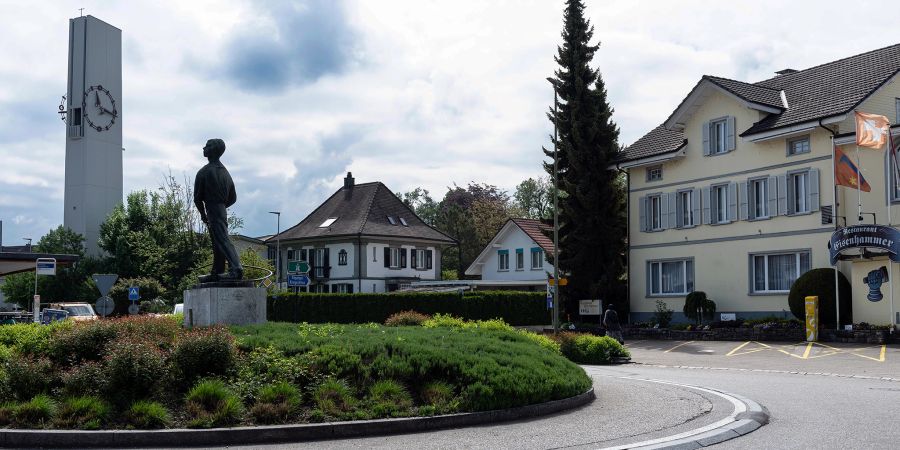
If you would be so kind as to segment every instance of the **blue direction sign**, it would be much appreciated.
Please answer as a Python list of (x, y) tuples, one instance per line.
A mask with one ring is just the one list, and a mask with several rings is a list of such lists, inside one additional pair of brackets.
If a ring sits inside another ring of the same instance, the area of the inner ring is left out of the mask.
[(296, 275), (292, 274), (288, 276), (288, 286), (293, 287), (309, 286), (310, 280), (307, 275)]
[(129, 289), (128, 299), (131, 301), (135, 301), (139, 300), (140, 296), (139, 295), (139, 287), (135, 286), (130, 286)]

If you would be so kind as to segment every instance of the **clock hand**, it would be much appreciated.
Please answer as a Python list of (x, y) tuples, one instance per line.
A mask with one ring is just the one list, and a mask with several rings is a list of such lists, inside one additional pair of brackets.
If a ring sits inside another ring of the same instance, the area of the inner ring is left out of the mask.
[(97, 107), (101, 107), (101, 102), (100, 102), (98, 93), (95, 90), (95, 106)]
[(101, 112), (104, 112), (113, 116), (114, 118), (117, 117), (117, 114), (104, 108), (105, 107), (100, 106)]

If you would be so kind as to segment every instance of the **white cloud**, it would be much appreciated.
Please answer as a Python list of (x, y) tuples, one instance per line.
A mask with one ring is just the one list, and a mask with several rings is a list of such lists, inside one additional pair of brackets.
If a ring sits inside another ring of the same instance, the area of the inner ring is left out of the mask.
[[(222, 137), (229, 145), (224, 159), (238, 183), (239, 199), (234, 211), (245, 219), (247, 235), (269, 234), (275, 227), (267, 210), (283, 211), (282, 229), (297, 222), (341, 184), (345, 172), (351, 169), (359, 182), (381, 180), (397, 192), (425, 186), (437, 198), (453, 183), (484, 182), (511, 189), (524, 178), (543, 175), (541, 147), (553, 129), (545, 117), (553, 96), (545, 77), (552, 75), (562, 24), (563, 1), (527, 0), (512, 2), (454, 1), (348, 1), (337, 9), (315, 0), (287, 5), (246, 1), (94, 2), (80, 3), (92, 14), (123, 29), (124, 63), (125, 189), (157, 188), (165, 172), (191, 177), (204, 162), (200, 151), (207, 137)], [(847, 5), (837, 2), (694, 2), (589, 2), (586, 10), (601, 46), (593, 63), (601, 70), (625, 145), (663, 121), (704, 73), (756, 82), (787, 66), (799, 69), (890, 44), (896, 21), (887, 13), (861, 23), (843, 21), (836, 27), (834, 16)], [(0, 155), (5, 176), (0, 179), (0, 215), (10, 236), (39, 236), (62, 221), (64, 130), (54, 111), (65, 88), (68, 18), (78, 14), (71, 4), (43, 2), (4, 3), (0, 26), (7, 41), (0, 64)], [(240, 85), (252, 79), (250, 70), (248, 47), (283, 58), (288, 78), (266, 90)], [(317, 8), (326, 27), (313, 36), (303, 8)], [(314, 52), (323, 57), (328, 70), (310, 69), (303, 57)], [(873, 2), (857, 2), (856, 8), (884, 8)], [(238, 38), (254, 38), (252, 47), (238, 45)]]

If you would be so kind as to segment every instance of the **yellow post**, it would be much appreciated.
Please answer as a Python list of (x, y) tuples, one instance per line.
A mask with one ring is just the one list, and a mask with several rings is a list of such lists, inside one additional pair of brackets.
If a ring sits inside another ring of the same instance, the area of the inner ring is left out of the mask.
[(817, 341), (818, 337), (819, 320), (818, 315), (818, 296), (807, 296), (805, 299), (806, 330), (807, 342), (813, 342)]

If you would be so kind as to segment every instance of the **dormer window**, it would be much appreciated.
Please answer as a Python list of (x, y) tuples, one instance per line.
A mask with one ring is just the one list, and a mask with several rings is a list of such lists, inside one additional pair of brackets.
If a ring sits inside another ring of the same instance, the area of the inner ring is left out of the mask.
[(726, 121), (723, 119), (715, 121), (711, 124), (711, 135), (712, 153), (719, 154), (726, 152)]
[(327, 219), (318, 227), (321, 228), (326, 228), (331, 226), (338, 218), (336, 217), (332, 217)]
[(397, 223), (396, 218), (392, 216), (388, 216), (387, 218), (390, 224), (393, 225), (397, 225)]
[(727, 116), (709, 121), (704, 124), (703, 131), (703, 152), (705, 156), (724, 154), (734, 150), (736, 142), (735, 137), (735, 118), (732, 116)]
[(646, 169), (646, 180), (649, 182), (662, 180), (663, 174), (663, 170), (662, 165), (657, 165), (655, 166), (651, 166)]
[(405, 219), (401, 217), (400, 216), (399, 220), (403, 226), (407, 227), (409, 226)]

